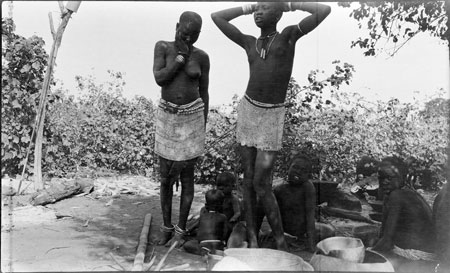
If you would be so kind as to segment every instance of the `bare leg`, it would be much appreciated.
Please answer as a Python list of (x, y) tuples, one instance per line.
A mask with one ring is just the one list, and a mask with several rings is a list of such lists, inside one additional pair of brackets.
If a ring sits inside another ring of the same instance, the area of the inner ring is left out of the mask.
[(171, 237), (173, 233), (169, 230), (172, 228), (171, 217), (172, 208), (173, 186), (173, 180), (169, 175), (169, 173), (172, 162), (161, 157), (160, 158), (160, 174), (161, 178), (160, 193), (161, 206), (163, 219), (163, 224), (167, 229), (162, 229), (162, 233), (161, 237), (158, 242), (159, 245), (165, 244)]
[(194, 195), (194, 170), (196, 159), (194, 159), (185, 162), (180, 174), (181, 186), (182, 186), (181, 193), (180, 207), (178, 224), (175, 228), (175, 235), (170, 241), (166, 243), (166, 247), (172, 245), (175, 241), (179, 242), (178, 246), (182, 246), (184, 243), (184, 237), (186, 233), (186, 228), (187, 220), (193, 199)]
[(180, 177), (182, 188), (181, 194), (180, 211), (178, 225), (181, 229), (185, 230), (188, 216), (189, 216), (189, 212), (193, 201), (194, 193), (194, 170), (196, 159), (190, 160), (186, 163), (186, 167), (182, 171)]
[(258, 198), (263, 205), (265, 213), (271, 228), (276, 244), (277, 249), (287, 251), (288, 249), (287, 244), (284, 237), (284, 233), (278, 204), (272, 189), (271, 179), (273, 167), (274, 165), (277, 153), (276, 151), (264, 151), (258, 150), (255, 163), (255, 170), (253, 182), (253, 185)]
[(248, 248), (258, 248), (256, 224), (256, 194), (253, 187), (254, 166), (256, 157), (257, 150), (253, 147), (241, 146), (241, 153), (242, 163), (244, 171), (243, 188), (243, 197), (245, 213), (245, 218), (247, 226), (247, 237), (249, 243)]
[(262, 224), (264, 220), (265, 215), (264, 206), (261, 199), (257, 198), (256, 207), (256, 222), (255, 226), (258, 233), (261, 229)]

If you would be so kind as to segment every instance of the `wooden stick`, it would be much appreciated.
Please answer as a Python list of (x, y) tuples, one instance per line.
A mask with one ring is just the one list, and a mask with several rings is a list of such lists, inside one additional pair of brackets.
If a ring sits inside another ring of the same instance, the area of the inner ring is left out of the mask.
[(127, 271), (123, 265), (116, 259), (114, 255), (110, 252), (109, 254), (117, 264), (117, 266), (118, 264), (120, 268), (121, 267), (123, 271)]
[(65, 10), (64, 4), (63, 1), (58, 1), (59, 6), (61, 14), (63, 14)]
[(331, 207), (326, 206), (328, 207), (322, 207), (322, 211), (326, 214), (337, 217), (347, 218), (352, 220), (361, 221), (373, 224), (377, 223), (367, 217), (358, 212), (351, 211), (343, 209)]
[(142, 271), (149, 271), (150, 269), (153, 265), (156, 259), (156, 255), (154, 256), (153, 256), (151, 260), (144, 270)]
[(133, 266), (132, 271), (142, 271), (143, 269), (143, 264), (145, 256), (146, 249), (147, 247), (148, 237), (152, 216), (151, 214), (146, 214), (144, 221), (144, 224), (141, 233), (136, 255), (135, 258)]
[(40, 98), (37, 115), (37, 119), (38, 121), (36, 129), (35, 152), (34, 170), (35, 182), (35, 189), (36, 191), (44, 189), (44, 185), (42, 179), (42, 155), (43, 133), (44, 125), (47, 94), (49, 87), (58, 50), (59, 49), (64, 31), (73, 12), (69, 10), (65, 13), (62, 14), (62, 19), (55, 36), (48, 60), (47, 70), (46, 71), (41, 91)]
[(50, 11), (48, 14), (49, 17), (50, 29), (53, 39), (54, 40), (56, 40), (56, 33), (54, 27), (53, 21), (52, 14)]
[(164, 262), (172, 250), (177, 246), (179, 242), (177, 241), (175, 241), (171, 246), (167, 252), (162, 258), (158, 264), (155, 270), (156, 271), (160, 271), (164, 263)]

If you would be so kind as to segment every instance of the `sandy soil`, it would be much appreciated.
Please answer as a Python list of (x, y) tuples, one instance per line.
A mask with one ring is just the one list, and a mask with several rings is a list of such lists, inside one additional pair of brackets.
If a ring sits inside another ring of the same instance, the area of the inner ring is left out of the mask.
[[(134, 260), (145, 215), (151, 212), (152, 218), (150, 237), (151, 242), (158, 234), (158, 227), (161, 222), (159, 191), (158, 185), (149, 179), (141, 177), (123, 177), (119, 178), (96, 179), (96, 186), (97, 190), (88, 195), (68, 198), (46, 206), (27, 206), (29, 195), (8, 197), (3, 197), (1, 240), (2, 251), (1, 266), (2, 272), (25, 271), (94, 271), (131, 270)], [(176, 249), (168, 258), (163, 269), (169, 269), (175, 266), (189, 264), (181, 268), (187, 270), (205, 270), (207, 264), (198, 256), (192, 255)], [(147, 248), (146, 259), (147, 264), (154, 248), (156, 257), (154, 267), (169, 248), (162, 246), (155, 246), (150, 243)], [(142, 187), (146, 190), (139, 193), (135, 192), (131, 194), (114, 194), (108, 195), (103, 186), (107, 183), (112, 186), (108, 189), (120, 188), (137, 189)], [(207, 187), (196, 186), (196, 194), (191, 212), (197, 213), (203, 205), (203, 193)], [(179, 192), (175, 192), (173, 217), (177, 217), (177, 209), (179, 205)]]
[[(30, 194), (15, 196), (2, 195), (1, 260), (1, 272), (52, 271), (128, 271), (132, 269), (145, 215), (151, 212), (152, 220), (144, 267), (148, 269), (148, 264), (153, 253), (156, 263), (149, 269), (153, 270), (169, 248), (152, 244), (159, 233), (159, 226), (162, 221), (160, 210), (159, 185), (149, 178), (137, 176), (116, 176), (112, 177), (96, 178), (93, 192), (83, 196), (75, 196), (44, 206), (31, 206), (29, 202)], [(208, 266), (200, 256), (193, 255), (178, 249), (170, 254), (161, 270), (187, 270), (204, 271)], [(190, 213), (196, 215), (204, 204), (204, 193), (210, 186), (196, 185), (194, 201)], [(366, 224), (345, 219), (333, 218), (332, 222), (344, 234), (351, 231), (353, 227)], [(173, 222), (177, 219), (178, 213), (180, 189), (174, 196), (173, 211)], [(2, 194), (6, 193), (5, 186), (17, 187), (17, 181), (2, 179)], [(292, 252), (308, 262), (313, 254), (303, 251)], [(30, 192), (30, 186), (26, 192)]]

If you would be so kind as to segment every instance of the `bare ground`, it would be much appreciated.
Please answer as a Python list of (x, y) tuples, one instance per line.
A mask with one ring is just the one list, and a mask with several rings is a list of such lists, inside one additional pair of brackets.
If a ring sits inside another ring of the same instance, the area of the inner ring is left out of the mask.
[[(33, 271), (96, 271), (131, 270), (132, 268), (145, 215), (151, 212), (152, 218), (150, 234), (150, 243), (147, 248), (145, 268), (154, 249), (156, 257), (153, 269), (169, 248), (162, 246), (156, 246), (151, 243), (158, 234), (159, 226), (162, 221), (160, 210), (159, 186), (150, 179), (142, 177), (122, 177), (116, 178), (97, 179), (95, 184), (97, 190), (88, 195), (68, 198), (46, 206), (34, 206), (28, 205), (29, 195), (16, 196), (3, 198), (1, 239), (2, 251), (1, 266), (2, 272)], [(163, 269), (169, 269), (179, 265), (186, 270), (206, 270), (206, 263), (198, 256), (192, 255), (176, 249), (168, 258)], [(190, 213), (198, 212), (203, 204), (203, 193), (207, 187), (196, 185), (195, 199)], [(174, 213), (173, 218), (178, 217), (177, 210), (179, 203), (179, 192), (175, 192), (174, 201)], [(127, 195), (116, 191), (124, 188), (131, 189)]]
[[(167, 252), (168, 248), (156, 245), (152, 243), (159, 234), (159, 226), (162, 221), (160, 209), (159, 186), (153, 179), (140, 176), (113, 176), (95, 179), (94, 192), (83, 196), (75, 196), (44, 206), (33, 206), (29, 204), (30, 186), (24, 195), (8, 196), (2, 195), (1, 259), (1, 272), (72, 271), (128, 271), (132, 269), (145, 215), (151, 213), (152, 219), (144, 269), (154, 270), (163, 255)], [(204, 271), (208, 267), (202, 257), (187, 253), (180, 249), (175, 249), (167, 259), (161, 270), (185, 270)], [(205, 193), (209, 186), (196, 185), (194, 201), (191, 210), (191, 214), (197, 214), (203, 205)], [(346, 219), (332, 218), (331, 222), (344, 234), (356, 226), (364, 224)], [(173, 207), (173, 222), (177, 219), (178, 213), (180, 189), (174, 196)], [(17, 181), (6, 181), (2, 180), (2, 194), (6, 193), (4, 185), (17, 187)], [(312, 254), (304, 251), (293, 252), (308, 262)], [(425, 195), (430, 204), (434, 198), (435, 193)], [(148, 269), (152, 254), (156, 257), (152, 267)]]

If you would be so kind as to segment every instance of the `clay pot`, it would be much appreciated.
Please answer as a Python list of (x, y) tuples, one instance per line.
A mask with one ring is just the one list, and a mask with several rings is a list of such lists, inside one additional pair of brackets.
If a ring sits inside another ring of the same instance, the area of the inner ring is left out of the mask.
[(365, 250), (365, 257), (363, 263), (356, 263), (333, 257), (323, 255), (316, 253), (313, 256), (310, 261), (310, 263), (313, 267), (315, 271), (335, 271), (358, 272), (394, 272), (394, 269), (391, 263), (384, 256), (380, 254), (370, 250)]
[(348, 261), (357, 263), (361, 263), (364, 259), (365, 249), (364, 245), (361, 239), (357, 238), (347, 237), (331, 237), (320, 241), (317, 245), (318, 253), (326, 256), (330, 256)]

